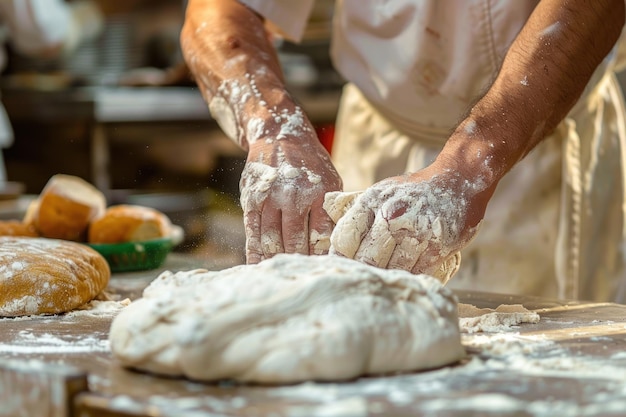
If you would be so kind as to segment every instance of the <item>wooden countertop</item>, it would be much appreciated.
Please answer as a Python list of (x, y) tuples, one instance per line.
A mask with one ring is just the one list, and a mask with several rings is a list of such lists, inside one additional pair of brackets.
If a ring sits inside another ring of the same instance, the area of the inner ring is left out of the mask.
[[(536, 324), (524, 324), (501, 332), (462, 334), (468, 357), (460, 363), (431, 371), (363, 378), (339, 383), (308, 383), (276, 387), (240, 385), (227, 382), (208, 384), (153, 376), (123, 369), (111, 357), (107, 337), (113, 314), (73, 314), (0, 320), (0, 402), (5, 410), (0, 415), (101, 416), (331, 416), (507, 415), (516, 416), (622, 415), (626, 408), (626, 306), (617, 304), (573, 302), (470, 292), (458, 292), (459, 302), (494, 308), (501, 304), (520, 304), (539, 313), (542, 319)], [(109, 290), (124, 297), (137, 298), (144, 286), (158, 275), (159, 270), (114, 276)], [(199, 267), (214, 269), (209, 261), (203, 265), (184, 257), (172, 256), (162, 269), (178, 270)]]

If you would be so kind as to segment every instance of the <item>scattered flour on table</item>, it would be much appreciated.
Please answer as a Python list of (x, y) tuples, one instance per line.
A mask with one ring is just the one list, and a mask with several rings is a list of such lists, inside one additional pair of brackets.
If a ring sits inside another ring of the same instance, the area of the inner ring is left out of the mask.
[(225, 395), (218, 398), (209, 396), (197, 396), (191, 397), (181, 396), (169, 397), (171, 396), (153, 395), (146, 399), (139, 400), (127, 395), (118, 395), (110, 399), (108, 406), (109, 410), (134, 414), (139, 414), (143, 415), (147, 407), (152, 408), (158, 408), (160, 415), (169, 415), (174, 416), (183, 414), (185, 415), (204, 416), (210, 417), (216, 415), (205, 411), (209, 408), (212, 412), (225, 413), (231, 413), (242, 409), (248, 405), (248, 399), (240, 396), (233, 396), (229, 397)]
[(519, 304), (511, 305), (500, 305), (496, 309), (484, 308), (481, 309), (469, 304), (459, 303), (458, 309), (461, 331), (465, 333), (488, 332), (498, 332), (509, 331), (512, 327), (517, 326), (523, 323), (538, 323), (540, 319), (539, 314), (526, 308)]
[[(606, 415), (621, 415), (626, 407), (626, 362), (621, 364), (584, 355), (576, 355), (550, 340), (546, 340), (541, 334), (525, 335), (510, 330), (502, 333), (462, 333), (463, 344), (471, 354), (469, 359), (460, 364), (424, 372), (378, 377), (361, 378), (350, 384), (318, 384), (311, 382), (273, 389), (270, 395), (281, 401), (313, 403), (309, 408), (310, 416), (327, 415), (316, 412), (318, 404), (351, 403), (353, 398), (360, 398), (371, 415), (373, 408), (381, 407), (381, 415), (393, 415), (391, 410), (385, 414), (385, 407), (402, 407), (403, 415), (462, 415), (517, 415), (541, 417), (556, 416), (564, 417)], [(562, 380), (587, 381), (588, 392), (566, 394), (563, 399), (543, 399), (541, 386), (555, 384), (557, 390)], [(285, 414), (293, 417), (303, 415), (304, 407), (294, 407), (294, 413)], [(597, 394), (591, 389), (592, 385), (599, 388)], [(362, 415), (355, 411), (354, 416)]]
[(109, 343), (106, 337), (95, 335), (80, 336), (64, 335), (55, 335), (48, 333), (40, 334), (36, 334), (26, 330), (22, 330), (16, 334), (11, 341), (0, 344), (0, 354), (22, 355), (37, 354), (81, 353), (88, 352), (109, 352)]
[(53, 315), (49, 314), (38, 314), (26, 316), (8, 317), (0, 317), (0, 322), (7, 321), (25, 321), (45, 318), (46, 319), (55, 320), (59, 318), (72, 318), (84, 316), (99, 317), (111, 317), (119, 313), (120, 311), (131, 303), (130, 298), (118, 301), (106, 300), (93, 300), (78, 308), (67, 313), (57, 314)]
[(62, 315), (62, 317), (70, 318), (83, 316), (102, 317), (109, 317), (117, 315), (122, 309), (131, 304), (131, 300), (127, 298), (119, 301), (113, 301), (93, 300), (79, 308)]
[[(0, 354), (17, 355), (52, 354), (103, 352), (110, 352), (110, 345), (106, 334), (95, 333), (79, 335), (45, 333), (41, 334), (22, 329), (10, 340), (0, 344)], [(118, 301), (109, 301), (93, 300), (76, 310), (61, 315), (36, 315), (11, 318), (2, 318), (0, 321), (7, 321), (44, 320), (52, 322), (62, 322), (71, 321), (76, 318), (85, 317), (110, 319), (131, 303), (129, 299)]]

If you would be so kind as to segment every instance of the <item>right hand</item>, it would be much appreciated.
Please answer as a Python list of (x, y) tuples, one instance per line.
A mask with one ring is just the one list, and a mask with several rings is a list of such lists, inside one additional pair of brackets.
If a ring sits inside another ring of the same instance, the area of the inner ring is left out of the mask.
[(330, 236), (334, 224), (323, 208), (324, 197), (327, 192), (342, 190), (342, 181), (331, 162), (328, 154), (317, 138), (310, 124), (304, 121), (309, 127), (296, 136), (260, 139), (249, 144), (248, 157), (240, 180), (241, 202), (244, 213), (244, 221), (246, 237), (246, 259), (249, 264), (256, 263), (280, 253), (298, 253), (316, 255), (327, 253), (330, 245)]
[(339, 220), (331, 237), (332, 246), (330, 252), (382, 268), (407, 270), (416, 273), (433, 274), (448, 260), (467, 245), (476, 234), (484, 214), (490, 193), (481, 193), (476, 186), (456, 170), (440, 169), (435, 164), (414, 174), (388, 178), (373, 185), (356, 198), (353, 204)]

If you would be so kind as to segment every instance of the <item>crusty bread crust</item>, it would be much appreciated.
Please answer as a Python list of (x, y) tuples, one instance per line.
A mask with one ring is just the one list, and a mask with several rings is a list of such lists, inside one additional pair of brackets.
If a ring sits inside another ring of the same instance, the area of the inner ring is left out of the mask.
[(82, 242), (86, 241), (89, 224), (93, 219), (102, 215), (106, 207), (106, 199), (102, 192), (89, 183), (78, 177), (59, 174), (50, 179), (39, 196), (38, 203), (33, 206), (33, 213), (28, 215), (28, 222), (32, 222), (41, 236), (51, 238)]
[(21, 237), (0, 237), (0, 316), (20, 316), (38, 314), (56, 314), (70, 311), (92, 300), (107, 286), (111, 274), (109, 266), (103, 256), (86, 245), (68, 241), (54, 239)]
[(17, 220), (6, 220), (4, 221), (0, 221), (0, 236), (11, 236), (34, 237), (38, 237), (39, 235), (36, 229), (32, 224), (28, 224)]
[(170, 236), (172, 225), (170, 219), (163, 213), (155, 209), (146, 206), (120, 204), (109, 207), (102, 216), (93, 220), (89, 227), (88, 240), (91, 243), (114, 243), (144, 241)]

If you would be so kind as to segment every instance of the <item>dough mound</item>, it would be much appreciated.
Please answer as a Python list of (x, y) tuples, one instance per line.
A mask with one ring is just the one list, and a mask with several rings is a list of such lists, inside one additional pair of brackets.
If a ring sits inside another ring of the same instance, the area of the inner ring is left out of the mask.
[(55, 314), (67, 312), (81, 306), (95, 298), (108, 284), (110, 277), (110, 269), (104, 257), (86, 245), (68, 241), (43, 238), (17, 237), (0, 237), (0, 316), (18, 316), (38, 314)]
[(241, 265), (221, 271), (194, 270), (174, 273), (165, 271), (144, 290), (143, 297), (125, 308), (113, 321), (110, 333), (111, 351), (123, 366), (160, 374), (207, 381), (226, 379), (259, 383), (293, 383), (308, 380), (345, 380), (363, 375), (428, 369), (456, 362), (466, 354), (461, 346), (456, 298), (433, 277), (396, 270), (384, 270), (336, 256), (309, 256), (293, 254), (281, 254), (255, 265)]
[[(362, 191), (350, 192), (344, 192), (337, 191), (326, 193), (323, 208), (336, 225), (340, 220), (353, 205), (355, 201), (362, 193)], [(459, 270), (461, 261), (461, 252), (455, 252), (445, 259), (441, 259), (441, 263), (428, 273), (439, 280), (445, 285), (450, 279)], [(361, 241), (354, 241), (349, 245), (354, 247), (354, 253)]]

